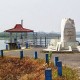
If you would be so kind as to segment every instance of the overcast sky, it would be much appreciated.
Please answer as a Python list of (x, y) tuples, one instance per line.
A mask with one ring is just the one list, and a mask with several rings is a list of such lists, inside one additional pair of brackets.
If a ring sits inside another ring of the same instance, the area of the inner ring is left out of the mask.
[(79, 10), (80, 6), (80, 0), (0, 0), (0, 32), (1, 32), (7, 29), (13, 28), (16, 25), (14, 24), (19, 24), (21, 21), (21, 19), (25, 20), (23, 22), (24, 27), (27, 28), (31, 29), (35, 31), (53, 32), (51, 31), (55, 32), (60, 32), (61, 30), (60, 31), (61, 26), (61, 22), (62, 18), (70, 18), (74, 19), (75, 23), (76, 31), (80, 31), (80, 8)]

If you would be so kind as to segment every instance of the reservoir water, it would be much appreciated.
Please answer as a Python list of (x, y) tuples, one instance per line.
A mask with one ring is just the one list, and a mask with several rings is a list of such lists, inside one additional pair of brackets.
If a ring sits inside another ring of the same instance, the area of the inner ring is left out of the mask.
[(6, 49), (6, 47), (5, 40), (0, 40), (0, 50)]

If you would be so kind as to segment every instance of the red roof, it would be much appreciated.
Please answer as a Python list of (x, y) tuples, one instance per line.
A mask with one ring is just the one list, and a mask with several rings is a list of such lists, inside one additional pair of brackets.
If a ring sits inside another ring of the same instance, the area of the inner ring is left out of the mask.
[(23, 28), (21, 24), (16, 24), (14, 28), (6, 30), (4, 31), (7, 32), (32, 32), (34, 31), (29, 29)]

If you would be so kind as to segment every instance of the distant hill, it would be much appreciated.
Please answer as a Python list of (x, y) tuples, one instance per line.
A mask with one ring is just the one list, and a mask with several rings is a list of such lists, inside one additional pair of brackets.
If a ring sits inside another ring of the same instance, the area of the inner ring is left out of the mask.
[[(42, 37), (43, 38), (47, 37), (48, 38), (56, 37), (60, 37), (60, 34), (56, 33), (52, 32), (54, 33), (50, 32), (51, 33), (42, 32), (34, 32), (34, 37), (37, 38), (35, 37), (39, 38)], [(0, 37), (5, 37), (9, 38), (9, 36), (10, 34), (5, 32), (1, 32), (0, 35)], [(33, 36), (33, 33), (28, 33), (27, 37), (29, 37)], [(12, 37), (16, 36), (16, 34), (15, 32), (12, 36), (14, 36)], [(20, 36), (21, 34), (22, 33), (18, 33), (17, 36)], [(26, 36), (26, 33), (24, 33), (23, 36)]]
[[(34, 36), (35, 38), (37, 35), (37, 38), (43, 37), (42, 38), (48, 37), (46, 38), (52, 38), (57, 37), (55, 38), (60, 38), (61, 35), (59, 31), (58, 33), (52, 32), (48, 33), (44, 32), (34, 32)], [(0, 35), (1, 38), (5, 37), (6, 38), (7, 37), (8, 39), (10, 34), (5, 32), (1, 32)], [(29, 37), (33, 36), (33, 33), (27, 33), (30, 35), (27, 35), (27, 37)], [(76, 32), (77, 37), (80, 37), (80, 32)], [(18, 33), (17, 36), (20, 36), (21, 34), (22, 33)], [(16, 36), (16, 32), (15, 34), (14, 32), (13, 37)], [(25, 32), (23, 35), (24, 36), (26, 36), (26, 34)]]
[(55, 32), (51, 33), (53, 32), (48, 33), (42, 32), (38, 32), (34, 34), (39, 38), (40, 37), (44, 37), (45, 39), (45, 37), (49, 38), (60, 37), (60, 34), (54, 33)]

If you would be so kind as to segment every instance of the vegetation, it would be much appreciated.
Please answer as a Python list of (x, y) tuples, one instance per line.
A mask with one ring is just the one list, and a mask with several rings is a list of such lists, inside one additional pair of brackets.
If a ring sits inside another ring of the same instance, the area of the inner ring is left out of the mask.
[(65, 67), (63, 67), (63, 76), (61, 77), (60, 78), (57, 74), (57, 68), (55, 67), (54, 66), (52, 62), (48, 65), (46, 64), (44, 60), (40, 59), (36, 59), (36, 60), (32, 58), (26, 57), (20, 60), (19, 58), (15, 57), (5, 57), (1, 58), (0, 56), (0, 80), (45, 80), (45, 76), (44, 72), (45, 74), (45, 70), (47, 67), (51, 67), (52, 69), (52, 76), (53, 80), (78, 80), (78, 76), (77, 76), (76, 72), (69, 68)]

